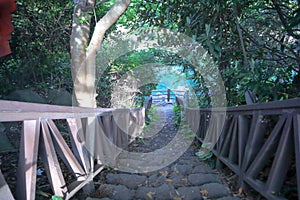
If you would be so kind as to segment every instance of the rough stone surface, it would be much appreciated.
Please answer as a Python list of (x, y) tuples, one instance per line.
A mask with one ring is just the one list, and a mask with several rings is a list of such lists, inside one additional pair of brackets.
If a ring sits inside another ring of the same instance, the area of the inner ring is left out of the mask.
[(191, 165), (187, 165), (178, 164), (174, 165), (174, 166), (172, 170), (176, 173), (178, 173), (184, 175), (191, 173), (193, 166)]
[(156, 188), (148, 187), (140, 187), (136, 190), (135, 197), (137, 199), (153, 199), (154, 195), (156, 194), (155, 191), (156, 193)]
[(173, 174), (169, 177), (168, 181), (169, 179), (168, 183), (169, 182), (176, 187), (187, 186), (189, 184), (187, 179), (186, 176), (179, 174)]
[(25, 102), (40, 103), (45, 104), (47, 103), (46, 99), (42, 97), (37, 93), (31, 90), (27, 89), (23, 90), (17, 90), (11, 93), (7, 96), (5, 98), (6, 100), (21, 101)]
[(192, 173), (203, 173), (205, 174), (214, 173), (211, 168), (205, 165), (201, 164), (200, 164), (196, 166), (195, 166), (193, 170), (192, 169)]
[(192, 187), (180, 187), (175, 191), (177, 191), (179, 195), (177, 196), (182, 200), (201, 200), (202, 198), (202, 196), (200, 192), (200, 187), (194, 186)]
[(210, 183), (208, 184), (207, 184), (200, 186), (201, 190), (206, 191), (207, 191), (207, 198), (218, 198), (225, 197), (230, 195), (230, 191), (228, 187), (226, 187), (223, 185), (219, 183)]
[(113, 185), (107, 184), (102, 184), (97, 190), (98, 197), (101, 198), (105, 198), (106, 196), (106, 198), (112, 195), (113, 191), (114, 190)]
[(148, 178), (148, 182), (149, 186), (153, 187), (157, 187), (161, 185), (166, 182), (166, 177), (160, 174), (158, 175), (153, 175)]
[[(233, 200), (238, 199), (233, 196), (226, 185), (221, 184), (221, 180), (216, 173), (202, 162), (195, 156), (195, 152), (199, 149), (194, 145), (191, 145), (189, 149), (179, 157), (179, 159), (165, 167), (157, 170), (145, 173), (126, 173), (114, 170), (105, 170), (96, 177), (95, 178), (101, 186), (99, 188), (96, 193), (99, 194), (96, 198), (108, 198), (113, 200), (126, 199), (136, 199), (140, 200), (147, 199), (151, 200), (164, 199), (162, 200), (170, 199), (191, 200), (195, 199), (199, 200), (204, 199), (216, 199)], [(128, 151), (139, 152), (151, 152), (163, 147), (171, 141), (176, 133), (174, 130), (174, 125), (172, 111), (170, 107), (166, 106), (167, 115), (164, 119), (167, 123), (160, 132), (152, 137), (144, 139), (143, 142), (135, 141), (128, 147)], [(142, 157), (134, 157), (135, 163), (142, 163)], [(148, 162), (148, 164), (155, 164), (157, 160), (153, 159)], [(120, 156), (124, 162), (125, 154), (121, 153)], [(165, 154), (161, 156), (169, 156)]]
[(169, 184), (164, 184), (160, 186), (161, 187), (156, 188), (156, 199), (160, 199), (164, 200), (167, 199), (171, 199), (175, 194), (175, 190), (173, 185)]
[(147, 177), (146, 176), (131, 174), (109, 174), (106, 176), (107, 182), (107, 183), (112, 184), (120, 184), (125, 185), (130, 189), (135, 189), (139, 186), (140, 186), (145, 183)]
[(111, 198), (116, 199), (128, 200), (132, 200), (134, 195), (134, 191), (129, 190), (126, 186), (122, 185), (116, 185), (118, 186), (114, 186), (113, 192), (112, 196), (110, 196)]
[(120, 185), (104, 184), (99, 187), (98, 192), (102, 198), (109, 197), (107, 198), (116, 199), (129, 200), (133, 199), (134, 193), (134, 191), (132, 191), (125, 186), (124, 185)]
[(200, 185), (198, 186), (203, 185), (209, 183), (220, 183), (220, 179), (215, 175), (213, 174), (205, 174), (200, 173), (196, 174), (192, 174), (188, 175), (188, 181), (193, 185)]
[(55, 105), (59, 105), (72, 106), (72, 95), (68, 92), (66, 90), (60, 89), (53, 89), (48, 91), (48, 99), (47, 97), (48, 103), (50, 103)]
[(174, 186), (165, 183), (165, 184), (155, 188), (151, 187), (142, 187), (138, 188), (135, 195), (135, 199), (156, 199), (160, 200), (171, 199), (175, 196), (175, 191)]
[(0, 123), (0, 133), (4, 132), (6, 129), (6, 127), (2, 124), (4, 123)]
[(227, 196), (225, 197), (217, 198), (217, 200), (238, 200), (241, 198), (232, 196)]

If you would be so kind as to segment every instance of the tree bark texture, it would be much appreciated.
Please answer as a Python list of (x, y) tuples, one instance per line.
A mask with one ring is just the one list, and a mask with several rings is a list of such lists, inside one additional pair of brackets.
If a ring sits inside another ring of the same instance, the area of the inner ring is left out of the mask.
[(97, 52), (100, 48), (105, 33), (118, 19), (125, 11), (130, 4), (130, 0), (117, 0), (109, 11), (97, 22), (93, 33), (90, 40), (89, 38), (90, 32), (90, 23), (92, 15), (89, 14), (89, 11), (93, 11), (95, 4), (95, 0), (78, 0), (75, 6), (73, 16), (72, 33), (70, 42), (71, 48), (71, 55), (72, 75), (74, 87), (74, 98), (76, 106), (85, 107), (89, 107), (96, 108), (96, 87), (97, 83), (96, 72), (96, 58)]
[[(102, 42), (105, 33), (117, 20), (125, 11), (129, 5), (130, 0), (117, 0), (112, 7), (106, 14), (104, 17), (97, 22), (93, 33), (90, 40), (90, 24), (92, 16), (89, 12), (93, 11), (96, 4), (95, 0), (76, 0), (75, 3), (75, 7), (73, 15), (72, 33), (70, 41), (71, 51), (71, 68), (72, 72), (74, 105), (81, 107), (87, 107), (94, 108), (97, 106), (96, 99), (96, 89), (97, 85), (96, 70), (96, 56)], [(89, 173), (94, 173), (94, 161), (96, 129), (96, 117), (87, 118), (85, 129), (85, 141), (87, 149), (90, 154)], [(94, 185), (91, 180), (83, 189), (86, 193), (90, 193), (94, 191)]]

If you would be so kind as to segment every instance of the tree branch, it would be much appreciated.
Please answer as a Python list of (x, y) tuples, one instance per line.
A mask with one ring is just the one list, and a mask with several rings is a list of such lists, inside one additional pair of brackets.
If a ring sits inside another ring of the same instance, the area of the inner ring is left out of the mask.
[(110, 0), (102, 0), (98, 2), (96, 2), (95, 6), (97, 6), (106, 2)]
[(236, 26), (238, 33), (240, 41), (243, 54), (244, 60), (244, 65), (246, 65), (246, 67), (249, 63), (247, 57), (247, 55), (245, 47), (243, 38), (241, 29), (238, 21), (237, 10), (237, 4), (234, 4), (233, 7), (233, 12), (236, 22)]
[(294, 49), (288, 46), (283, 42), (275, 38), (275, 36), (271, 36), (273, 39), (274, 40), (283, 46), (284, 46), (284, 48), (288, 49), (295, 57), (297, 59), (300, 61), (300, 56), (298, 55), (297, 54), (294, 50)]
[(241, 30), (246, 34), (247, 38), (257, 46), (261, 48), (267, 49), (269, 51), (275, 54), (276, 56), (281, 57), (288, 57), (294, 60), (299, 61), (298, 59), (289, 55), (280, 53), (279, 52), (275, 52), (274, 49), (273, 49), (265, 44), (261, 44), (246, 30), (241, 26), (240, 25)]
[(130, 4), (130, 0), (117, 0), (111, 9), (107, 12), (105, 16), (104, 16), (96, 23), (95, 30), (93, 34), (87, 51), (88, 55), (93, 52), (94, 53), (99, 49), (103, 39), (103, 37), (105, 33), (119, 18), (125, 11), (129, 5)]
[(278, 4), (277, 0), (272, 0), (274, 6), (279, 16), (281, 22), (283, 26), (289, 35), (297, 39), (300, 39), (300, 35), (295, 34), (291, 28), (289, 26), (284, 16), (284, 14), (281, 8), (280, 7), (279, 2)]

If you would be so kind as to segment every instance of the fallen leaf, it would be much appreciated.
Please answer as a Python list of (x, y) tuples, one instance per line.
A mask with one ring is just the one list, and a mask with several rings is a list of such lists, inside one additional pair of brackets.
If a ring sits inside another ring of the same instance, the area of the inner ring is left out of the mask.
[(173, 200), (182, 200), (182, 198), (180, 197), (173, 197)]
[(187, 183), (188, 181), (188, 179), (186, 178), (182, 178), (181, 180)]
[(243, 188), (241, 186), (238, 190), (238, 191), (237, 195), (240, 196), (243, 194)]
[(206, 190), (202, 190), (201, 188), (200, 193), (201, 193), (203, 197), (207, 197), (208, 195), (208, 191)]
[(172, 179), (168, 179), (168, 177), (165, 181), (168, 183), (172, 183)]
[(148, 198), (153, 199), (152, 193), (150, 192), (146, 194)]
[(161, 174), (166, 177), (167, 175), (168, 177), (168, 172), (166, 171), (160, 171)]

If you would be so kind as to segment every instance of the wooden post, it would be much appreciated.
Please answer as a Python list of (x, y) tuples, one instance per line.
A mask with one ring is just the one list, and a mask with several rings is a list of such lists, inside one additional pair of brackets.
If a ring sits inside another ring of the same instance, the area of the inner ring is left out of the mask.
[(35, 199), (36, 183), (37, 159), (38, 155), (38, 151), (40, 131), (40, 120), (29, 120), (23, 122), (23, 130), (21, 136), (21, 140), (19, 157), (18, 166), (18, 173), (17, 171), (18, 176), (16, 193), (17, 199), (31, 200), (30, 199)]
[(170, 89), (168, 89), (167, 92), (167, 100), (169, 103), (170, 99)]

